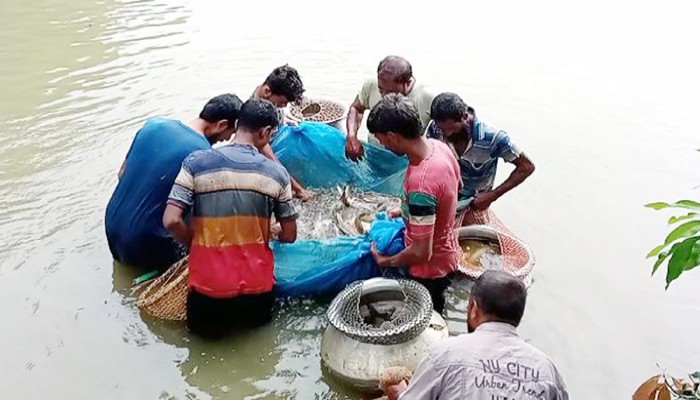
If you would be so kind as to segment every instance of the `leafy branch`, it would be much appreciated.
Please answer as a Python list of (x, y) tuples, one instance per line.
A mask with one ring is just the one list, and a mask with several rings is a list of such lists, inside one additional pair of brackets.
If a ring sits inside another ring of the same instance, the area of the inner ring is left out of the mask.
[(669, 219), (668, 224), (674, 227), (662, 244), (654, 248), (647, 254), (647, 258), (656, 257), (656, 261), (652, 269), (652, 276), (665, 262), (667, 266), (666, 283), (666, 290), (673, 280), (677, 279), (682, 273), (691, 270), (700, 264), (700, 203), (690, 200), (681, 200), (674, 203), (658, 202), (647, 204), (646, 207), (656, 210), (669, 209), (678, 209), (683, 210), (684, 214), (673, 216)]

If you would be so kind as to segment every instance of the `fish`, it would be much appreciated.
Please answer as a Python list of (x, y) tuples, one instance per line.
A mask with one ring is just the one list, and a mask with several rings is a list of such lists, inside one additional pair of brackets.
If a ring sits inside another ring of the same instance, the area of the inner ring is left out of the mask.
[(376, 213), (400, 207), (401, 203), (401, 199), (397, 197), (369, 191), (364, 192), (360, 192), (356, 195), (352, 195), (350, 184), (343, 187), (337, 187), (340, 197), (335, 207), (335, 217), (336, 225), (341, 232), (346, 235), (351, 236), (363, 235), (368, 232), (375, 217)]
[(318, 189), (313, 189), (314, 195), (311, 200), (304, 202), (294, 198), (293, 203), (298, 215), (297, 220), (297, 238), (322, 240), (342, 236), (360, 236), (368, 232), (377, 212), (400, 206), (400, 199), (395, 197), (368, 191), (362, 191), (352, 192), (351, 187), (348, 185), (341, 187)]

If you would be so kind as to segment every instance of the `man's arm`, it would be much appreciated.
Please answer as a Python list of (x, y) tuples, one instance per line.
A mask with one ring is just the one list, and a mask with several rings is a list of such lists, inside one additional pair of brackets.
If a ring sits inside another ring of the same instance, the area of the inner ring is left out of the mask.
[(280, 227), (280, 231), (278, 235), (278, 240), (283, 243), (292, 243), (296, 241), (297, 235), (297, 228), (296, 219), (292, 218), (291, 219), (287, 219), (279, 221)]
[(534, 172), (535, 168), (534, 164), (526, 154), (522, 153), (511, 162), (516, 166), (508, 178), (497, 187), (490, 191), (477, 194), (471, 206), (473, 209), (482, 210), (488, 208), (491, 204), (506, 193), (519, 185), (529, 177)]
[(372, 243), (371, 252), (377, 263), (380, 267), (404, 267), (414, 265), (420, 265), (429, 262), (432, 256), (432, 250), (433, 234), (424, 238), (414, 240), (412, 243), (400, 252), (393, 256), (389, 256), (381, 255), (378, 251), (375, 243)]
[(192, 235), (190, 227), (185, 222), (183, 218), (184, 209), (180, 205), (173, 201), (170, 201), (166, 207), (163, 218), (163, 224), (166, 229), (171, 232), (174, 238), (189, 248), (192, 240)]
[(356, 138), (363, 118), (364, 113), (366, 109), (360, 102), (359, 96), (356, 97), (350, 106), (346, 123), (347, 133), (348, 138)]
[(362, 159), (364, 155), (364, 150), (360, 141), (357, 136), (366, 108), (362, 105), (358, 94), (350, 107), (348, 113), (346, 124), (347, 132), (345, 154), (346, 152), (346, 157), (354, 161), (357, 161)]
[(192, 234), (191, 227), (183, 220), (183, 214), (194, 204), (194, 177), (191, 171), (190, 164), (192, 155), (183, 161), (181, 169), (176, 178), (168, 198), (166, 208), (162, 220), (163, 225), (173, 236), (177, 240), (189, 248), (192, 241)]
[(431, 353), (428, 353), (420, 362), (406, 390), (399, 396), (398, 400), (438, 400), (442, 390), (442, 376), (441, 371), (436, 370), (431, 357)]
[(297, 234), (297, 230), (296, 219), (298, 215), (292, 201), (292, 194), (291, 183), (285, 182), (286, 183), (281, 189), (273, 203), (273, 212), (275, 219), (279, 221), (280, 231), (278, 234), (278, 241), (285, 243), (292, 243), (296, 240)]
[(393, 256), (386, 256), (379, 254), (374, 243), (372, 244), (371, 251), (378, 265), (382, 267), (403, 267), (428, 263), (432, 256), (433, 240), (437, 209), (437, 198), (431, 193), (417, 191), (408, 193), (408, 223), (410, 226), (411, 240), (411, 244), (400, 252)]

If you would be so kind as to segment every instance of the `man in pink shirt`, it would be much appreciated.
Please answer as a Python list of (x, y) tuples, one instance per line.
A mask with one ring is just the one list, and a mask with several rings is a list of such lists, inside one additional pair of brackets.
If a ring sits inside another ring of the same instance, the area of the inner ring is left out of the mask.
[(398, 155), (407, 155), (409, 162), (404, 183), (404, 192), (401, 210), (392, 211), (392, 216), (402, 215), (406, 224), (405, 249), (393, 256), (380, 255), (373, 243), (372, 253), (379, 267), (409, 267), (409, 276), (423, 284), (430, 291), (434, 309), (441, 313), (445, 307), (444, 291), (448, 286), (461, 257), (461, 252), (454, 229), (458, 192), (461, 186), (460, 168), (449, 147), (442, 142), (422, 136), (421, 120), (415, 107), (406, 97), (399, 94), (388, 94), (372, 108), (367, 122), (368, 130), (375, 135), (381, 144)]

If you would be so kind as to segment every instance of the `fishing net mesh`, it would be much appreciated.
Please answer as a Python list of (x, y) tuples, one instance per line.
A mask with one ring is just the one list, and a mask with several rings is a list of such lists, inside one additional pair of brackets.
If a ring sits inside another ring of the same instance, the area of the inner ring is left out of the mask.
[(189, 270), (188, 265), (188, 257), (186, 257), (174, 264), (165, 272), (148, 285), (145, 289), (139, 296), (137, 304), (139, 308), (158, 318), (168, 320), (182, 321), (186, 319), (186, 314)]
[[(492, 210), (488, 209), (482, 211), (468, 210), (461, 219), (465, 225), (471, 225), (473, 224), (489, 226), (496, 231), (500, 248), (500, 256), (502, 268), (517, 277), (524, 279), (529, 278), (535, 263), (535, 257), (530, 247), (505, 226)], [(479, 265), (473, 265), (467, 262), (463, 262), (461, 268), (461, 272), (474, 279), (478, 279), (484, 273), (486, 269)]]
[(358, 281), (349, 285), (334, 298), (327, 312), (327, 316), (331, 325), (349, 337), (364, 343), (388, 345), (406, 342), (420, 335), (429, 324), (432, 313), (432, 303), (430, 295), (426, 288), (415, 281), (403, 279), (397, 279), (406, 297), (402, 311), (398, 317), (387, 322), (380, 327), (371, 326), (365, 322), (359, 308), (360, 297), (362, 290), (362, 281)]
[[(335, 101), (327, 99), (316, 99), (306, 98), (299, 104), (294, 103), (289, 105), (289, 112), (294, 119), (301, 121), (301, 120), (328, 123), (335, 122), (344, 118), (346, 113), (344, 105)], [(319, 111), (310, 113), (305, 115), (304, 111), (308, 106), (316, 103), (319, 107)]]

